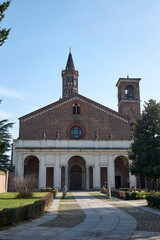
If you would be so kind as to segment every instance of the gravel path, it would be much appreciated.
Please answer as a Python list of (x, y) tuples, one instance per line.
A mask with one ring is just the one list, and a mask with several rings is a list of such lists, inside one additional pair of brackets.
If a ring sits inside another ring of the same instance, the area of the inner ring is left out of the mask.
[(43, 224), (39, 225), (42, 227), (57, 227), (70, 228), (75, 226), (78, 225), (83, 222), (86, 217), (85, 213), (83, 211), (80, 206), (77, 202), (75, 198), (74, 200), (72, 197), (68, 197), (70, 198), (62, 200), (61, 199), (58, 211), (58, 216), (52, 220)]
[(160, 232), (160, 216), (155, 214), (141, 209), (137, 207), (134, 207), (128, 204), (115, 203), (111, 202), (113, 203), (110, 202), (110, 204), (119, 209), (126, 212), (135, 218), (137, 222), (137, 225), (136, 230), (139, 231), (157, 232)]

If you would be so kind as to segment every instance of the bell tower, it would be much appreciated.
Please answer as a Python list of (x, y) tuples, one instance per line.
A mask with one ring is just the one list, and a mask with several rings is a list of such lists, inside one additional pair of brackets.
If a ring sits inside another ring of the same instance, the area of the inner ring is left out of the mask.
[(66, 66), (65, 70), (62, 70), (62, 96), (63, 98), (74, 94), (77, 93), (78, 93), (78, 82), (79, 72), (75, 70), (74, 64), (71, 52), (71, 48), (70, 50)]
[(129, 119), (131, 124), (132, 123), (136, 121), (135, 120), (140, 116), (140, 99), (139, 84), (140, 78), (129, 78), (129, 76), (126, 77), (128, 78), (119, 78), (119, 79), (116, 85), (118, 89), (118, 112), (123, 116)]

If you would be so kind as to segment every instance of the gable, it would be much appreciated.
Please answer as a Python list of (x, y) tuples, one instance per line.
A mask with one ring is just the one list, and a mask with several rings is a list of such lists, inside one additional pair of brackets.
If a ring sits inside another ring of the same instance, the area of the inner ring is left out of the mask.
[[(97, 139), (102, 140), (109, 140), (110, 138), (116, 140), (128, 140), (130, 132), (128, 120), (122, 117), (116, 112), (76, 93), (75, 95), (58, 101), (34, 112), (24, 116), (20, 118), (20, 138), (25, 139), (43, 139), (45, 135), (46, 139), (57, 139), (57, 134), (59, 135), (59, 139), (72, 139), (71, 134), (71, 130), (75, 125), (82, 130), (82, 139), (87, 140), (93, 140)], [(73, 114), (73, 106), (76, 102), (80, 108), (80, 114)]]
[(128, 121), (127, 119), (123, 117), (117, 112), (106, 107), (85, 97), (81, 95), (77, 94), (76, 94), (72, 96), (64, 99), (60, 99), (60, 100), (56, 102), (46, 106), (31, 113), (23, 116), (24, 117), (19, 118), (21, 122), (23, 122), (41, 115), (47, 112), (57, 108), (63, 105), (73, 101), (79, 101), (89, 105), (94, 108), (99, 110), (100, 111), (108, 114), (123, 121), (128, 123)]

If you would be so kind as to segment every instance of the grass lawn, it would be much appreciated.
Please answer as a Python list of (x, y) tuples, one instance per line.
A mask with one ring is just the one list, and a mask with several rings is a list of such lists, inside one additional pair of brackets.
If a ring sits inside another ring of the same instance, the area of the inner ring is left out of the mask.
[(0, 210), (4, 209), (5, 208), (14, 208), (26, 205), (34, 202), (38, 200), (49, 193), (50, 192), (39, 192), (33, 193), (33, 197), (29, 199), (16, 199), (16, 193), (12, 193), (8, 192), (9, 193), (0, 193)]
[(95, 197), (99, 199), (114, 200), (111, 198), (106, 197), (108, 196), (103, 195), (100, 193), (90, 193), (90, 195)]
[(76, 202), (76, 200), (71, 192), (67, 192), (67, 195), (65, 199), (63, 199), (63, 192), (61, 196), (60, 202), (65, 202), (69, 201)]

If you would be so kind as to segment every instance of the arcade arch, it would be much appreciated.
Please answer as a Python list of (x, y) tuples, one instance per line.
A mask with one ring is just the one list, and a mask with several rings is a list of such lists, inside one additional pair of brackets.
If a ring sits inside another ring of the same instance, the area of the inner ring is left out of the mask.
[(31, 155), (27, 157), (26, 157), (24, 161), (24, 178), (27, 175), (34, 175), (36, 178), (36, 188), (38, 188), (39, 182), (39, 160), (36, 156), (32, 155)]
[(129, 186), (129, 172), (128, 159), (124, 156), (118, 156), (115, 160), (115, 188), (128, 188)]

